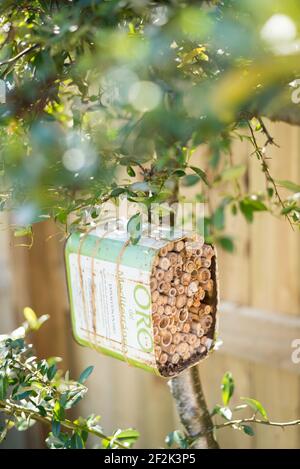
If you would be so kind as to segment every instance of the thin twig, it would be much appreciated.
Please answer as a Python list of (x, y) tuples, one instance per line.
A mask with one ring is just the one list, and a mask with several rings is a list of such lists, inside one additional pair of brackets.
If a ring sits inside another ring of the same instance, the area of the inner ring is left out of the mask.
[[(52, 421), (49, 416), (42, 416), (31, 409), (18, 405), (7, 400), (7, 401), (0, 400), (0, 412), (3, 412), (7, 414), (11, 414), (20, 416), (24, 414), (31, 419), (52, 426)], [(126, 449), (128, 448), (116, 439), (114, 441), (114, 437), (110, 437), (104, 434), (98, 430), (91, 428), (85, 428), (89, 433), (94, 435), (101, 439), (108, 441), (113, 441), (119, 448)], [(65, 420), (60, 421), (60, 424), (63, 428), (74, 431), (78, 431), (82, 428), (66, 418)]]
[(38, 44), (35, 44), (35, 45), (28, 47), (15, 56), (1, 62), (0, 63), (0, 67), (4, 65), (8, 65), (13, 63), (15, 62), (38, 47), (39, 47)]
[(269, 132), (261, 117), (259, 117), (258, 120), (262, 129), (263, 132), (267, 138), (267, 140), (265, 146), (266, 146), (269, 144), (273, 145), (279, 148), (281, 147), (276, 143), (274, 139)]
[[(254, 146), (255, 150), (255, 152), (257, 155), (262, 164), (262, 169), (266, 177), (267, 181), (269, 181), (272, 185), (276, 196), (279, 202), (283, 209), (285, 208), (284, 202), (283, 201), (278, 191), (277, 186), (272, 176), (271, 176), (269, 168), (267, 163), (266, 158), (263, 153), (258, 144), (252, 128), (251, 123), (247, 121), (249, 129), (251, 134), (252, 142)], [(285, 215), (292, 229), (294, 230), (293, 224), (292, 223), (288, 215)]]
[(300, 425), (300, 419), (295, 420), (286, 422), (275, 422), (267, 420), (258, 419), (255, 416), (248, 418), (229, 421), (221, 424), (215, 425), (214, 429), (221, 429), (227, 427), (234, 426), (238, 426), (249, 423), (259, 424), (264, 425), (283, 428), (293, 426)]

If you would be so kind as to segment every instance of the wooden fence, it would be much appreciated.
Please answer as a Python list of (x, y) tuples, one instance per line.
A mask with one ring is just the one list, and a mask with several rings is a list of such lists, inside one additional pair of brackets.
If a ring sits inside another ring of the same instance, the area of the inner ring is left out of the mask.
[[(283, 421), (300, 416), (300, 365), (293, 364), (291, 358), (291, 341), (300, 337), (300, 236), (298, 231), (292, 231), (287, 223), (265, 214), (258, 214), (253, 224), (249, 225), (240, 217), (232, 217), (227, 220), (228, 230), (235, 238), (237, 247), (235, 255), (219, 252), (222, 306), (221, 310), (220, 335), (225, 345), (211, 357), (199, 366), (210, 407), (220, 401), (220, 381), (225, 371), (231, 370), (236, 380), (236, 403), (239, 396), (254, 397), (262, 402), (273, 420)], [(89, 381), (89, 397), (80, 405), (80, 414), (101, 413), (103, 427), (109, 431), (121, 427), (135, 426), (141, 433), (139, 446), (152, 448), (163, 446), (164, 438), (168, 432), (178, 427), (177, 418), (166, 382), (156, 377), (76, 345), (71, 335), (63, 259), (64, 244), (56, 226), (49, 222), (35, 226), (35, 243), (31, 250), (13, 246), (18, 240), (11, 238), (5, 228), (6, 221), (2, 218), (0, 237), (0, 304), (1, 308), (0, 332), (12, 328), (20, 318), (19, 313), (25, 305), (31, 306), (40, 314), (50, 313), (51, 319), (38, 334), (35, 340), (37, 349), (41, 356), (60, 355), (64, 357), (66, 367), (71, 368), (71, 375), (78, 376), (81, 369), (89, 365), (95, 365), (95, 371)], [(300, 182), (300, 130), (286, 125), (271, 125), (271, 130), (280, 146), (270, 149), (270, 166), (275, 179), (290, 179)], [(219, 431), (219, 441), (222, 448), (300, 448), (300, 427), (283, 430), (264, 427), (256, 429), (256, 435), (252, 438), (230, 429)], [(257, 190), (265, 183), (246, 143), (237, 143), (233, 153), (234, 162), (247, 161), (250, 188)], [(40, 434), (31, 432), (30, 437), (16, 443), (14, 439), (6, 443), (12, 446), (17, 445), (37, 446)]]

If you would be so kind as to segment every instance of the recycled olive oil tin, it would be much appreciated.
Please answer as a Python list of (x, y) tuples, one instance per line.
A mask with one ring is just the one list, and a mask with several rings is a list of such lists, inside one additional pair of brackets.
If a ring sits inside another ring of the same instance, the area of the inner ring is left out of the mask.
[(167, 377), (174, 376), (208, 356), (214, 347), (217, 325), (217, 308), (218, 300), (216, 255), (212, 259), (211, 271), (214, 287), (209, 300), (212, 312), (212, 326), (206, 335), (208, 344), (205, 353), (197, 353), (184, 362), (181, 359), (179, 364), (167, 369), (158, 364), (154, 330), (155, 329), (150, 281), (156, 259), (162, 248), (172, 241), (189, 238), (192, 234), (173, 231), (165, 237), (159, 237), (143, 235), (137, 244), (131, 244), (126, 229), (116, 229), (109, 231), (103, 226), (99, 226), (86, 233), (74, 232), (68, 238), (65, 249), (65, 258), (72, 322), (73, 335), (78, 343), (96, 350), (158, 375)]

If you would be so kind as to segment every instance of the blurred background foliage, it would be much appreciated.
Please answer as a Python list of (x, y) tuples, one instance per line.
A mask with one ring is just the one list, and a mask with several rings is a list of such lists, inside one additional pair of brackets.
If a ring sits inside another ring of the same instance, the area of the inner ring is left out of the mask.
[[(34, 222), (51, 216), (71, 230), (86, 222), (88, 216), (97, 217), (103, 202), (126, 193), (132, 201), (161, 202), (172, 199), (179, 183), (182, 188), (199, 184), (197, 201), (207, 202), (206, 236), (229, 250), (233, 250), (232, 240), (224, 234), (226, 211), (241, 212), (250, 223), (255, 212), (266, 211), (286, 216), (292, 225), (299, 225), (299, 186), (296, 181), (274, 181), (268, 165), (268, 146), (275, 143), (262, 118), (266, 117), (300, 125), (299, 105), (292, 102), (292, 92), (297, 93), (297, 78), (300, 72), (299, 50), (300, 40), (300, 6), (298, 0), (247, 0), (201, 1), (95, 0), (25, 1), (3, 0), (0, 6), (0, 77), (6, 83), (6, 102), (0, 105), (0, 209), (10, 209), (14, 212), (13, 223), (24, 231)], [(266, 178), (266, 190), (255, 194), (247, 191), (247, 167), (233, 163), (230, 144), (236, 139), (248, 139), (254, 149), (248, 158), (256, 158)], [(209, 198), (216, 193), (218, 203), (212, 204)]]

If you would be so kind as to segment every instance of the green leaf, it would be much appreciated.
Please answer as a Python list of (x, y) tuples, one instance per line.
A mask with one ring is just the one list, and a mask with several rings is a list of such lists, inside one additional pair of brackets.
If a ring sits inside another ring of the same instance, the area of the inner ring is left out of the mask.
[(276, 183), (279, 186), (288, 189), (289, 191), (297, 193), (300, 192), (300, 185), (295, 183), (291, 181), (285, 180), (277, 180)]
[(205, 172), (199, 168), (193, 166), (189, 167), (198, 175), (207, 186), (209, 186), (209, 182), (208, 180)]
[(135, 171), (134, 170), (131, 166), (128, 166), (127, 169), (127, 174), (131, 177), (135, 177), (136, 175)]
[(222, 416), (225, 419), (229, 421), (232, 417), (232, 412), (230, 408), (228, 407), (223, 407), (219, 405), (216, 405), (213, 410), (211, 414), (211, 416), (218, 415)]
[(117, 197), (122, 194), (127, 192), (127, 190), (128, 189), (119, 187), (114, 189), (113, 189), (110, 195), (112, 196), (110, 197)]
[(260, 402), (254, 399), (245, 397), (241, 397), (241, 400), (245, 401), (248, 405), (250, 407), (256, 412), (259, 412), (264, 419), (268, 420), (267, 414), (266, 411)]
[(174, 171), (171, 176), (182, 177), (186, 176), (186, 175), (185, 171), (181, 169), (178, 169)]
[(217, 242), (225, 251), (233, 253), (235, 248), (232, 238), (227, 236), (222, 236), (217, 238)]
[(94, 366), (90, 366), (86, 368), (81, 374), (78, 381), (82, 384), (86, 381), (93, 371), (94, 370)]
[(56, 364), (51, 365), (47, 372), (47, 378), (51, 381), (53, 380), (57, 372), (57, 368)]
[(238, 179), (244, 175), (246, 171), (246, 166), (244, 165), (235, 165), (237, 166), (232, 166), (222, 171), (221, 175), (220, 176), (222, 181), (226, 182)]
[(183, 186), (188, 187), (194, 186), (195, 185), (201, 181), (201, 178), (197, 175), (188, 175), (184, 177), (182, 181)]
[(71, 438), (70, 443), (70, 447), (73, 449), (82, 449), (84, 448), (84, 444), (82, 439), (80, 435), (78, 433), (74, 433)]
[(54, 437), (58, 438), (60, 433), (61, 425), (59, 421), (55, 420), (53, 420), (52, 423), (52, 433)]
[(225, 223), (225, 208), (223, 204), (221, 204), (216, 210), (213, 215), (212, 218), (212, 222), (215, 228), (220, 231), (224, 229)]
[(177, 431), (170, 432), (167, 436), (165, 440), (166, 443), (168, 447), (172, 447), (175, 443), (176, 444), (181, 448), (184, 449), (188, 448), (188, 441), (185, 435), (182, 431), (176, 430)]
[(141, 237), (142, 233), (142, 217), (140, 213), (137, 213), (131, 217), (127, 224), (127, 231), (129, 234), (132, 244), (137, 244)]
[(59, 401), (56, 401), (54, 406), (53, 413), (54, 417), (56, 421), (60, 421), (64, 419), (65, 415), (65, 411), (63, 407), (61, 405)]
[(8, 380), (7, 376), (0, 376), (0, 400), (2, 400), (6, 399), (7, 390), (8, 386)]
[(26, 391), (22, 392), (24, 393), (19, 393), (14, 396), (14, 400), (19, 401), (23, 399), (25, 399), (34, 393), (34, 391), (33, 390), (30, 390)]
[(233, 378), (231, 373), (230, 372), (226, 372), (223, 377), (223, 378), (221, 386), (222, 394), (222, 398), (224, 406), (228, 405), (234, 393), (234, 391), (235, 387)]
[(23, 311), (24, 316), (30, 328), (30, 329), (35, 330), (37, 329), (39, 325), (38, 323), (38, 319), (34, 311), (29, 307), (25, 307)]
[(40, 415), (44, 417), (48, 414), (47, 413), (45, 409), (42, 405), (40, 405), (36, 407), (40, 410), (39, 411)]
[(248, 425), (241, 425), (241, 427), (245, 434), (249, 435), (250, 436), (254, 436), (255, 434), (255, 433), (252, 427)]
[(114, 440), (117, 440), (122, 442), (125, 446), (130, 447), (134, 444), (139, 437), (140, 436), (139, 432), (134, 429), (126, 429), (124, 430), (118, 430), (114, 435)]

